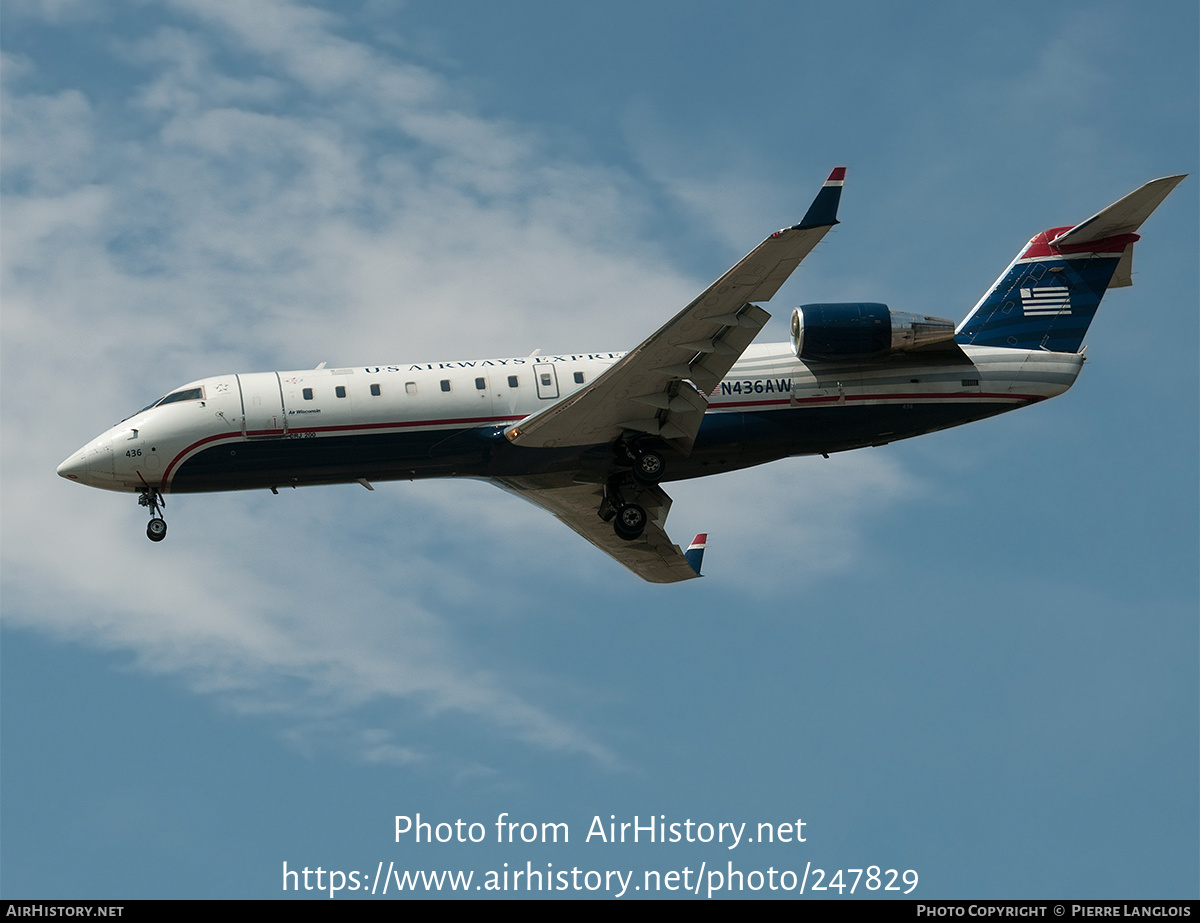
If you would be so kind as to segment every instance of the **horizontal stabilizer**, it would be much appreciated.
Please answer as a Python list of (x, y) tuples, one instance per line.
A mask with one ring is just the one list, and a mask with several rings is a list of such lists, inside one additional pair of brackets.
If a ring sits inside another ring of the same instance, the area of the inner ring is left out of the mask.
[(1056, 248), (1103, 240), (1124, 234), (1135, 233), (1172, 190), (1188, 174), (1183, 174), (1153, 180), (1076, 226), (1055, 237), (1049, 244)]

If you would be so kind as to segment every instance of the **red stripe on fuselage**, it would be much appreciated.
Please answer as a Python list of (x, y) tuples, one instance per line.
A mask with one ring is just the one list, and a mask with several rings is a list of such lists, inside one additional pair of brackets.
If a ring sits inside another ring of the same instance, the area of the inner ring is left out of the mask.
[(177, 454), (165, 468), (160, 485), (162, 489), (166, 489), (168, 479), (172, 471), (182, 458), (201, 446), (214, 442), (227, 439), (242, 439), (242, 433), (224, 433), (207, 437), (192, 444)]
[(763, 407), (776, 406), (781, 407), (807, 404), (876, 401), (896, 401), (909, 402), (917, 400), (934, 402), (946, 400), (975, 399), (1005, 400), (1019, 403), (1036, 401), (1044, 399), (1044, 395), (979, 392), (932, 393), (925, 392), (909, 393), (898, 393), (858, 395), (832, 395), (791, 400), (783, 399), (710, 403), (707, 409), (715, 411), (731, 408)]
[[(469, 425), (512, 422), (526, 419), (527, 415), (519, 416), (464, 418), (451, 418), (436, 420), (335, 425), (324, 427), (303, 427), (289, 428), (288, 433), (312, 432), (355, 431), (377, 429), (400, 429), (418, 427), (449, 425)], [(269, 435), (283, 431), (276, 430), (264, 430), (251, 432), (247, 435)]]

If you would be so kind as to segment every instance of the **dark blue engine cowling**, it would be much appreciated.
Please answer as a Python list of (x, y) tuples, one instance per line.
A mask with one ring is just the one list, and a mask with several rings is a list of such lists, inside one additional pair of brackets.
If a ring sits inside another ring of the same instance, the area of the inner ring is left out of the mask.
[(829, 303), (802, 305), (793, 311), (791, 322), (792, 347), (797, 357), (806, 360), (868, 359), (894, 352), (949, 340), (954, 337), (954, 324), (950, 321), (922, 315), (891, 311), (887, 305), (879, 303)]
[(890, 311), (886, 305), (878, 303), (804, 304), (793, 313), (792, 326), (792, 344), (799, 359), (861, 358), (884, 354), (890, 350), (892, 337)]

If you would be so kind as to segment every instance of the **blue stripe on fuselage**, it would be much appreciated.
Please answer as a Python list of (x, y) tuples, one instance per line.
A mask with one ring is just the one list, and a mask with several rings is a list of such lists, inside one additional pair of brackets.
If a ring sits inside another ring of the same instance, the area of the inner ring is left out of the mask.
[[(459, 429), (368, 431), (315, 437), (222, 441), (206, 447), (181, 463), (171, 480), (170, 492), (182, 493), (339, 483), (461, 476), (482, 478), (587, 473), (599, 482), (612, 470), (615, 458), (609, 445), (555, 449), (533, 449), (516, 446), (497, 436), (497, 427), (472, 427)], [(967, 401), (963, 400), (797, 407), (745, 412), (711, 412), (705, 416), (690, 456), (671, 456), (668, 466), (670, 480), (680, 480), (745, 467), (788, 456), (827, 453), (886, 443), (990, 416), (1021, 406), (1025, 401)]]

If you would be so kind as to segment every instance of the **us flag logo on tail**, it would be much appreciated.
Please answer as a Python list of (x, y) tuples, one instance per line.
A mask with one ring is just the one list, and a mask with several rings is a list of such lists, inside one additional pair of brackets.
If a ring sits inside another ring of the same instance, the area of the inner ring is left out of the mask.
[(1071, 314), (1070, 296), (1068, 288), (1064, 286), (1042, 286), (1033, 288), (1020, 288), (1020, 294), (1023, 312), (1027, 316), (1042, 316), (1066, 314)]

